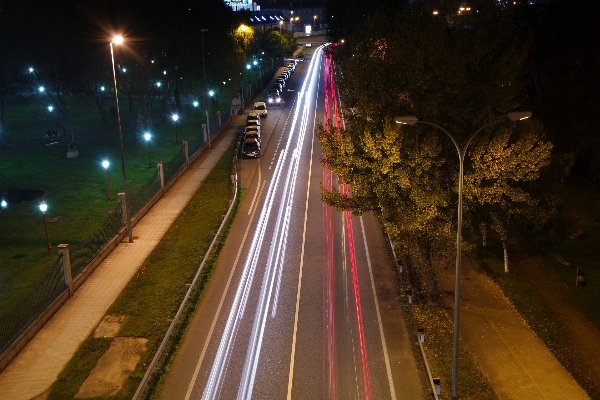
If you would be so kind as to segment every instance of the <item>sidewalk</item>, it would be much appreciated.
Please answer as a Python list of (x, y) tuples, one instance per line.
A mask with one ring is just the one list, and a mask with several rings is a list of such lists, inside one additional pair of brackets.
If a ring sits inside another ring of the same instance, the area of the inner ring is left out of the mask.
[(213, 141), (211, 150), (205, 150), (182, 176), (133, 229), (134, 243), (128, 243), (127, 239), (120, 244), (50, 320), (27, 346), (0, 375), (0, 400), (29, 400), (45, 392), (53, 383), (83, 341), (99, 323), (107, 310), (130, 280), (195, 193), (209, 173), (233, 142), (237, 134), (235, 127), (237, 119), (244, 118), (238, 116), (224, 128), (219, 137)]
[[(462, 268), (461, 295), (460, 334), (466, 340), (497, 396), (501, 399), (547, 399), (560, 399), (569, 400), (590, 399), (585, 392), (527, 325), (502, 292), (492, 281), (467, 259), (463, 258)], [(439, 279), (443, 302), (450, 305), (454, 305), (454, 292), (455, 272), (454, 268), (440, 269), (436, 271)]]

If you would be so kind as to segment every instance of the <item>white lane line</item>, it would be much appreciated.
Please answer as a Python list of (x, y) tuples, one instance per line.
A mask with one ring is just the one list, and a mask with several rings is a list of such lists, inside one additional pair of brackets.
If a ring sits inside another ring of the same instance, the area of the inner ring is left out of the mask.
[(258, 180), (260, 187), (255, 193), (248, 212), (248, 215), (251, 215), (254, 211), (255, 213), (255, 202), (256, 204), (256, 209), (258, 204), (259, 203), (256, 203), (257, 199), (261, 196), (265, 186), (266, 182), (266, 180), (263, 181), (261, 186), (260, 183), (261, 177), (260, 166), (259, 168), (259, 175)]
[[(226, 285), (223, 291), (219, 305), (214, 315), (213, 320), (206, 339), (199, 359), (198, 361), (186, 393), (185, 400), (189, 400), (196, 381), (198, 374), (205, 355), (215, 327), (226, 297), (229, 292), (229, 287), (231, 283), (234, 273), (237, 268), (238, 262), (250, 229), (252, 225), (252, 220), (254, 219), (255, 209), (246, 229), (232, 268)], [(259, 177), (260, 175), (260, 166), (259, 168)], [(258, 187), (257, 192), (258, 194)]]
[[(303, 270), (306, 239), (307, 224), (308, 206), (310, 194), (310, 184), (312, 172), (312, 164), (314, 149), (315, 134), (313, 134), (311, 142), (311, 149), (310, 158), (308, 179), (306, 195), (305, 210), (303, 229), (303, 237), (300, 256), (301, 256), (300, 260), (298, 281), (298, 285), (296, 303), (292, 344), (290, 367), (288, 379), (288, 387), (287, 400), (291, 400), (292, 396), (292, 391), (294, 370), (296, 347), (299, 312), (299, 306), (301, 294), (301, 287)], [(317, 91), (317, 99), (315, 99), (315, 108), (318, 100), (318, 89)], [(316, 113), (315, 111), (314, 116), (313, 125), (316, 121)]]
[(377, 298), (373, 275), (371, 263), (367, 241), (365, 231), (362, 215), (360, 219), (363, 238), (368, 266), (376, 311), (380, 335), (383, 349), (386, 368), (390, 392), (392, 400), (396, 400), (396, 398), (391, 371), (389, 359), (385, 337), (382, 325), (381, 317), (378, 303)]

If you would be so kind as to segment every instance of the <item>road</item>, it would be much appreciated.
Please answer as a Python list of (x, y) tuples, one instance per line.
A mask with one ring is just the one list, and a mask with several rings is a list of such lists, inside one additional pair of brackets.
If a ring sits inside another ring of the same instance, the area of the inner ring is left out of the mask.
[(321, 202), (321, 182), (337, 186), (337, 180), (324, 171), (319, 143), (314, 134), (315, 126), (328, 115), (333, 97), (328, 89), (329, 106), (324, 107), (325, 63), (322, 49), (317, 47), (298, 67), (286, 85), (283, 106), (270, 108), (268, 117), (262, 120), (262, 158), (255, 160), (239, 160), (239, 174), (245, 197), (194, 318), (163, 385), (159, 398), (164, 399), (423, 399), (420, 365), (413, 357), (412, 336), (408, 334), (396, 295), (394, 275), (381, 231), (375, 218), (370, 214), (359, 217), (337, 212)]

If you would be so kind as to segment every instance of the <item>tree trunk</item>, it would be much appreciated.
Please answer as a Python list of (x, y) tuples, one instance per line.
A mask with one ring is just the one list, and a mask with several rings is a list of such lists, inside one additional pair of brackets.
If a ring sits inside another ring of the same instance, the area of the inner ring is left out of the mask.
[(509, 272), (508, 259), (508, 252), (506, 240), (502, 242), (503, 246), (504, 262), (504, 269), (505, 273), (507, 273)]

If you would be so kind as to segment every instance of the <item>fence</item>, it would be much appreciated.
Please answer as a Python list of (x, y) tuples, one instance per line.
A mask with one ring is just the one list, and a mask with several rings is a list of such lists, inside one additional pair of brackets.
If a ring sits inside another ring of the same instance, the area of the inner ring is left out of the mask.
[(35, 288), (31, 292), (27, 298), (13, 309), (0, 320), (0, 341), (3, 345), (2, 352), (17, 338), (23, 329), (27, 326), (38, 316), (65, 290), (66, 286), (65, 281), (64, 283), (60, 256), (55, 262), (50, 270)]
[[(61, 254), (47, 274), (25, 299), (0, 319), (0, 371), (4, 369), (25, 345), (69, 296)], [(71, 276), (75, 279), (84, 271), (86, 266), (92, 262), (123, 229), (124, 223), (120, 204), (112, 212), (101, 228), (89, 238), (70, 247), (69, 254), (71, 269)], [(152, 199), (161, 191), (161, 183), (157, 173), (148, 182), (130, 197), (131, 216), (135, 216)], [(171, 160), (164, 162), (164, 185), (174, 177), (178, 177), (177, 173), (187, 164), (183, 146), (181, 150)], [(214, 136), (220, 130), (222, 121), (228, 121), (230, 117), (230, 110), (228, 110), (210, 122), (210, 137)], [(204, 132), (191, 142), (188, 151), (193, 159), (205, 145)], [(14, 345), (17, 341), (25, 343), (19, 343), (19, 349)]]

